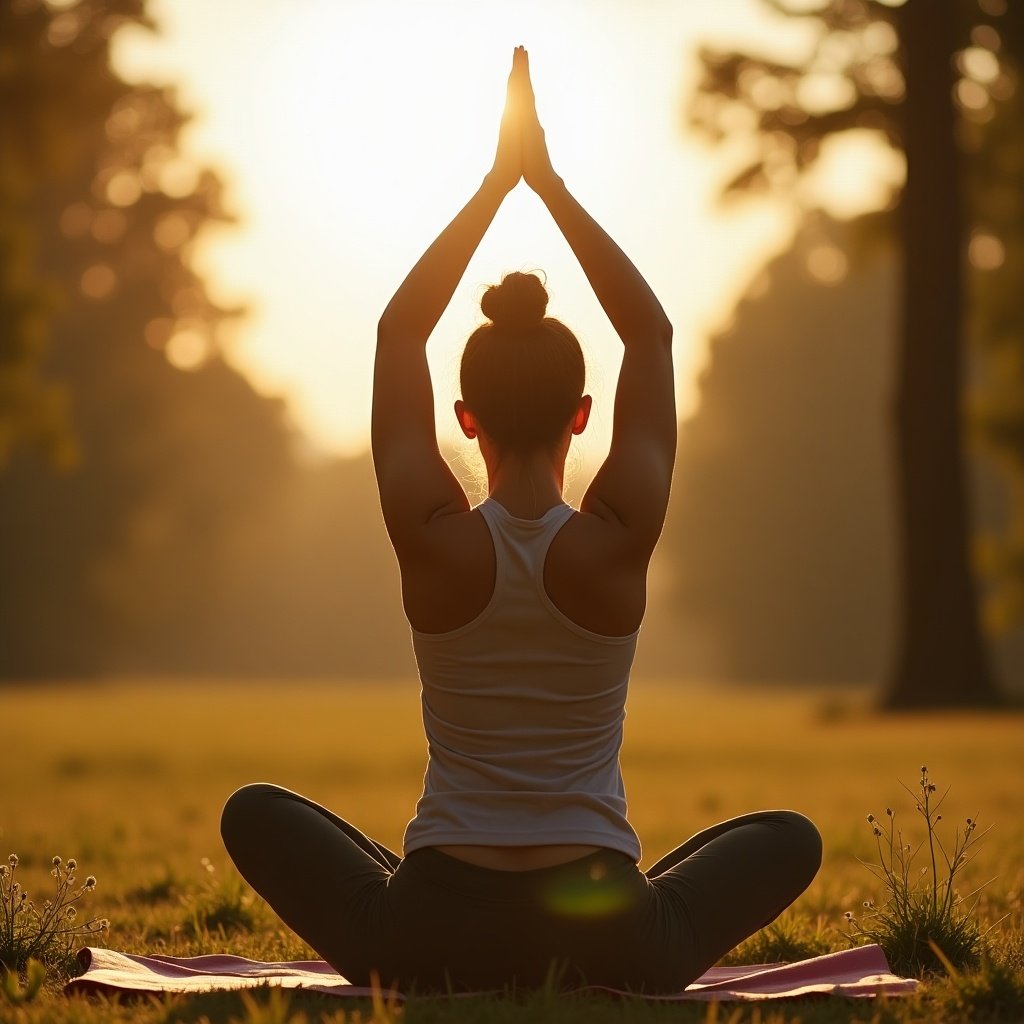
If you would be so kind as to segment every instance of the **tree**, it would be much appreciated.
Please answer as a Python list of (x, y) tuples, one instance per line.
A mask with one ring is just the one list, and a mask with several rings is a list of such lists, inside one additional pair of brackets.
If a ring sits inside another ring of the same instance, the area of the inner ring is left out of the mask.
[[(110, 68), (110, 39), (126, 21), (148, 26), (144, 0), (83, 0), (50, 4), (39, 0), (0, 3), (0, 384), (0, 680), (107, 673), (402, 676), (412, 669), (407, 625), (402, 618), (397, 570), (378, 512), (370, 459), (317, 460), (305, 454), (282, 401), (259, 393), (220, 350), (218, 325), (238, 311), (219, 309), (191, 265), (192, 245), (209, 224), (227, 220), (217, 175), (192, 165), (179, 150), (179, 132), (187, 120), (172, 90), (125, 83)], [(46, 422), (48, 394), (65, 396), (65, 423), (53, 436), (74, 439), (77, 460), (43, 458), (45, 434), (28, 426)], [(16, 426), (9, 382), (27, 381)]]
[(895, 409), (902, 594), (898, 650), (885, 701), (889, 707), (992, 704), (998, 696), (981, 634), (968, 553), (968, 522), (961, 421), (963, 325), (961, 263), (965, 219), (961, 213), (962, 178), (958, 139), (962, 114), (953, 106), (957, 56), (973, 23), (991, 26), (972, 3), (862, 0), (825, 0), (810, 9), (780, 0), (764, 0), (774, 11), (812, 27), (813, 42), (804, 60), (786, 63), (747, 54), (702, 53), (705, 76), (693, 105), (694, 123), (717, 139), (739, 134), (756, 150), (727, 186), (727, 194), (754, 188), (791, 188), (814, 163), (831, 137), (855, 129), (875, 132), (904, 152), (908, 169), (901, 204), (900, 234), (903, 240), (903, 314)]
[[(261, 398), (218, 355), (217, 328), (230, 311), (216, 307), (189, 263), (190, 243), (206, 224), (226, 218), (217, 177), (187, 164), (178, 150), (178, 133), (187, 120), (171, 90), (126, 84), (110, 68), (110, 39), (124, 23), (149, 24), (142, 0), (86, 0), (52, 7), (41, 0), (18, 0), (0, 7), (3, 99), (0, 110), (9, 195), (17, 194), (18, 300), (6, 305), (23, 309), (4, 345), (21, 355), (5, 362), (1, 380), (22, 379), (20, 418), (3, 409), (8, 439), (46, 436), (32, 424), (51, 422), (45, 413), (55, 394), (67, 396), (63, 444), (73, 429), (78, 459), (63, 459), (64, 473), (38, 460), (27, 445), (9, 456), (0, 480), (0, 661), (5, 674), (81, 672), (110, 666), (113, 651), (130, 650), (129, 625), (118, 589), (119, 568), (144, 539), (183, 537), (177, 551), (209, 555), (203, 532), (211, 522), (222, 530), (233, 506), (239, 516), (257, 493), (279, 485), (290, 468), (291, 437), (280, 403)], [(152, 585), (135, 609), (161, 596)], [(205, 421), (208, 429), (202, 438), (188, 424)]]

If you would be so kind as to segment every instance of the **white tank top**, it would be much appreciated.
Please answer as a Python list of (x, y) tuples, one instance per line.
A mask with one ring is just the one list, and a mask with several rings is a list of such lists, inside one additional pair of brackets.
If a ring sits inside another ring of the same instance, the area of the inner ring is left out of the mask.
[(639, 630), (627, 636), (608, 637), (580, 627), (556, 608), (543, 587), (543, 569), (552, 538), (574, 513), (569, 505), (559, 504), (534, 521), (514, 517), (490, 498), (478, 507), (492, 535), (496, 566), (495, 590), (485, 609), (467, 625), (438, 635), (411, 630), (422, 688), (422, 714), (429, 751), (423, 793), (404, 835), (405, 854), (426, 846), (453, 844), (512, 846), (563, 844), (593, 845), (618, 850), (640, 861), (640, 841), (626, 818), (626, 802), (619, 760), (628, 681)]

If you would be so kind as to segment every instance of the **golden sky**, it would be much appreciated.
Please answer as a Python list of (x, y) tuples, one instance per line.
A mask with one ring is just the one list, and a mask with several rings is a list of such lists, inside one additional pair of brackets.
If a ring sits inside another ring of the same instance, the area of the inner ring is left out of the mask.
[[(732, 304), (760, 263), (787, 242), (793, 221), (790, 209), (762, 200), (725, 212), (714, 200), (729, 163), (685, 130), (685, 100), (696, 76), (696, 46), (708, 40), (786, 51), (807, 45), (803, 30), (768, 14), (755, 0), (205, 0), (153, 0), (159, 34), (127, 29), (115, 39), (115, 65), (128, 79), (176, 83), (181, 104), (196, 115), (182, 139), (187, 153), (221, 171), (239, 225), (207, 232), (191, 255), (218, 301), (249, 304), (251, 313), (225, 341), (231, 359), (267, 391), (288, 396), (296, 422), (325, 450), (355, 453), (367, 445), (375, 322), (407, 270), (473, 191), (491, 163), (512, 49), (521, 42), (529, 49), (538, 102), (554, 164), (573, 192), (623, 247), (654, 287), (675, 326), (677, 377), (681, 415), (695, 407), (695, 376), (706, 356), (707, 335), (727, 319)], [(568, 248), (531, 192), (521, 184), (498, 214), (429, 346), (443, 440), (455, 439), (452, 414), (461, 344), (480, 319), (478, 300), (484, 286), (508, 270), (541, 269), (547, 274), (552, 313), (578, 333), (590, 360), (596, 414), (583, 450), (589, 462), (606, 448), (619, 344)], [(888, 169), (864, 146), (849, 146), (821, 172), (838, 211), (853, 212), (877, 202)]]

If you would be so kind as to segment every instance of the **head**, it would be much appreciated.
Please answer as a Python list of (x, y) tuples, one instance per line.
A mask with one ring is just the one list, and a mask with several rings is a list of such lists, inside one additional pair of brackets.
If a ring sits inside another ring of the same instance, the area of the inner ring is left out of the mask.
[(462, 357), (460, 375), (462, 400), (456, 403), (456, 414), (467, 438), (481, 436), (501, 455), (531, 456), (542, 453), (564, 454), (571, 436), (582, 432), (589, 416), (590, 398), (584, 394), (585, 366), (582, 351), (574, 334), (559, 320), (545, 316), (548, 296), (544, 285), (536, 274), (509, 273), (484, 293), (480, 306), (489, 322), (477, 328), (469, 338)]

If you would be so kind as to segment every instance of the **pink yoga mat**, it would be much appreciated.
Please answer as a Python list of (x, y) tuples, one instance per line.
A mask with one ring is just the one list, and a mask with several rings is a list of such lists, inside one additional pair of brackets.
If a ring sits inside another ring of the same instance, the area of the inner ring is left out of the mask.
[[(67, 983), (66, 992), (192, 993), (246, 989), (264, 985), (307, 990), (334, 996), (369, 997), (372, 989), (351, 985), (323, 961), (261, 962), (224, 954), (185, 958), (128, 954), (108, 949), (87, 947), (77, 953), (85, 973)], [(788, 964), (752, 965), (713, 968), (679, 994), (639, 997), (653, 1001), (711, 1000), (751, 1001), (819, 995), (862, 997), (904, 995), (915, 991), (918, 981), (892, 975), (881, 947), (869, 945)], [(621, 996), (629, 994), (613, 989), (595, 986), (582, 990)]]

